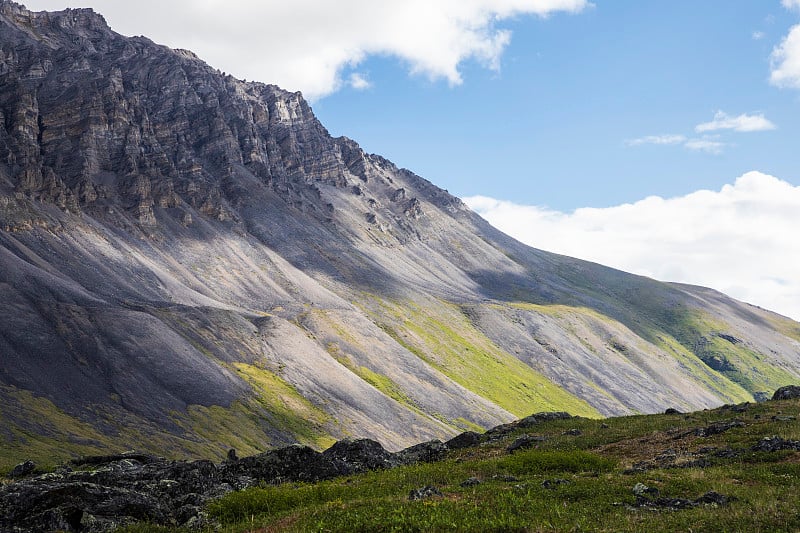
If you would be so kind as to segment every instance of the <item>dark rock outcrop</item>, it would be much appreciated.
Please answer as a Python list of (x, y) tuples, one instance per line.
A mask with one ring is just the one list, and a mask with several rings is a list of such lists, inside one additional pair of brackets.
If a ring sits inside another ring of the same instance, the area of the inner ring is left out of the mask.
[(465, 431), (445, 442), (445, 445), (450, 449), (459, 449), (477, 446), (481, 441), (481, 435), (472, 431)]
[(14, 467), (9, 474), (9, 478), (19, 478), (24, 477), (33, 473), (36, 469), (36, 465), (32, 460), (27, 460), (19, 464)]
[(415, 445), (395, 453), (395, 458), (402, 464), (412, 464), (422, 462), (434, 462), (442, 459), (450, 448), (449, 444), (443, 443), (437, 440), (433, 440)]
[(796, 399), (800, 398), (800, 386), (796, 385), (789, 385), (778, 388), (772, 396), (772, 400), (781, 400)]
[(684, 510), (703, 505), (724, 506), (737, 499), (732, 496), (727, 496), (714, 491), (710, 491), (694, 499), (658, 497), (654, 498), (650, 498), (644, 493), (636, 494), (636, 503), (630, 508), (644, 509)]
[[(167, 525), (203, 525), (206, 520), (203, 510), (205, 502), (230, 492), (261, 483), (279, 483), (291, 481), (310, 482), (377, 469), (440, 459), (446, 451), (446, 446), (438, 441), (424, 443), (396, 453), (387, 452), (377, 441), (359, 439), (340, 441), (321, 453), (305, 446), (294, 445), (235, 460), (227, 460), (218, 465), (209, 461), (174, 461), (139, 453), (87, 457), (71, 462), (76, 471), (68, 468), (0, 486), (0, 531), (13, 529), (18, 532), (56, 531), (108, 531), (122, 524), (143, 521)], [(437, 493), (422, 488), (418, 498), (427, 498)]]
[(778, 436), (764, 437), (760, 442), (753, 447), (753, 451), (774, 452), (784, 450), (800, 450), (800, 441), (784, 439)]
[(701, 437), (707, 437), (723, 433), (735, 428), (744, 427), (745, 423), (739, 420), (732, 420), (730, 421), (723, 421), (715, 422), (705, 427), (694, 429), (694, 435)]
[(527, 449), (535, 446), (542, 442), (546, 441), (548, 439), (546, 437), (534, 435), (522, 435), (514, 440), (507, 448), (507, 451), (510, 453), (520, 450)]
[(545, 421), (556, 420), (564, 420), (572, 418), (571, 414), (564, 412), (540, 412), (526, 417), (516, 422), (516, 424), (520, 427), (526, 428), (535, 426)]

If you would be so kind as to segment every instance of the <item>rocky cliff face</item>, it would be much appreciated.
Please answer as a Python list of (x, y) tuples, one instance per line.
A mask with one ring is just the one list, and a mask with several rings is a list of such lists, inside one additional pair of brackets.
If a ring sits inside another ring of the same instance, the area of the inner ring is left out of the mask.
[(36, 14), (8, 0), (0, 0), (0, 371), (4, 429), (0, 438), (11, 462), (33, 446), (44, 454), (58, 441), (67, 453), (104, 452), (132, 446), (218, 456), (232, 445), (246, 453), (297, 440), (319, 447), (346, 434), (378, 439), (391, 449), (477, 427), (488, 427), (534, 411), (561, 410), (593, 416), (717, 405), (770, 391), (800, 376), (800, 325), (697, 287), (669, 285), (526, 247), (490, 227), (453, 196), (379, 156), (366, 154), (351, 139), (330, 137), (301, 96), (266, 84), (242, 82), (213, 69), (188, 52), (118, 35), (91, 9)]

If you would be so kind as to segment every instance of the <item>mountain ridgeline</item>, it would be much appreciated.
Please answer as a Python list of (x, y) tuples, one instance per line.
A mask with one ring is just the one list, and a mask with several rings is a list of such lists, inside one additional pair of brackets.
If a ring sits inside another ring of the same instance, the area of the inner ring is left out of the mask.
[(800, 324), (704, 288), (664, 283), (527, 247), (493, 228), (446, 191), (379, 156), (365, 153), (352, 139), (331, 137), (301, 96), (270, 85), (240, 81), (205, 64), (193, 54), (113, 32), (101, 16), (87, 9), (35, 13), (9, 0), (0, 0), (0, 403), (0, 448), (9, 465), (20, 458), (118, 452), (129, 448), (219, 458), (232, 446), (245, 455), (296, 441), (321, 448), (346, 435), (376, 439), (392, 450), (471, 429), (491, 427), (539, 411), (563, 411), (591, 417), (676, 409), (689, 410), (752, 400), (800, 379)]

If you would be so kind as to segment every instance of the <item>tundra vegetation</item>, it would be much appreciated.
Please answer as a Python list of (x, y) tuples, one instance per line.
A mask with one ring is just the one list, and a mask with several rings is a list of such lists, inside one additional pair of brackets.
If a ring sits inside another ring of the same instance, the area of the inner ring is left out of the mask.
[[(688, 413), (626, 416), (600, 420), (577, 417), (542, 421), (534, 425), (503, 425), (482, 435), (477, 445), (449, 450), (443, 460), (351, 475), (314, 483), (265, 484), (229, 494), (206, 505), (209, 518), (225, 532), (266, 531), (778, 531), (797, 531), (800, 527), (797, 493), (800, 488), (800, 399), (747, 403)], [(126, 533), (176, 530), (166, 527), (138, 524), (123, 529)]]

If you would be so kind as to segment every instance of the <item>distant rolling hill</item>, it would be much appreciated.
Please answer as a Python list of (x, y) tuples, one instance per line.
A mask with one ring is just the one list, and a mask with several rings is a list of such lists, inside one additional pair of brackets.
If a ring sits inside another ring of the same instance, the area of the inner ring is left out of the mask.
[(558, 410), (591, 417), (660, 411), (667, 407), (688, 410), (752, 400), (800, 378), (800, 324), (704, 288), (664, 283), (530, 248), (497, 231), (448, 192), (376, 155), (364, 153), (352, 139), (331, 137), (300, 95), (269, 85), (239, 81), (212, 68), (187, 51), (165, 48), (143, 37), (127, 38), (111, 31), (101, 16), (87, 9), (34, 13), (9, 0), (0, 0), (0, 420), (0, 449), (7, 466), (17, 459), (136, 449), (219, 457), (231, 446), (245, 454), (296, 441), (321, 447), (343, 436), (373, 437), (392, 449), (470, 429), (490, 427), (537, 411)]

